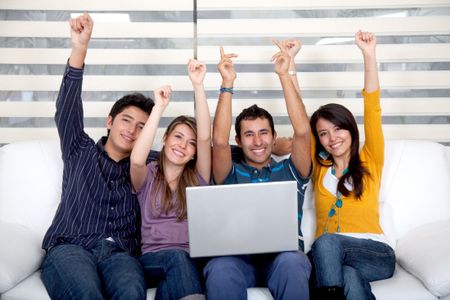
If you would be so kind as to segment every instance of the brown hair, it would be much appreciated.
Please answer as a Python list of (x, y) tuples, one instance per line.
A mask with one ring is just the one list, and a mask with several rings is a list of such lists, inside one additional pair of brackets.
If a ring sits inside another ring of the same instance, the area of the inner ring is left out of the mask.
[[(195, 153), (194, 158), (188, 161), (178, 179), (177, 186), (175, 193), (176, 193), (177, 202), (173, 204), (172, 199), (173, 194), (165, 177), (164, 169), (165, 153), (165, 146), (163, 146), (160, 153), (157, 171), (151, 194), (156, 196), (161, 190), (163, 195), (161, 201), (162, 213), (167, 214), (174, 207), (178, 212), (177, 220), (181, 221), (187, 218), (186, 197), (186, 187), (191, 186), (196, 186), (199, 184), (196, 172), (197, 153)], [(184, 124), (191, 128), (197, 137), (197, 128), (195, 119), (187, 116), (179, 116), (172, 121), (167, 128), (163, 138), (165, 138), (171, 134), (176, 127), (181, 124)], [(153, 197), (152, 201), (153, 203), (152, 208), (155, 209), (157, 197)]]

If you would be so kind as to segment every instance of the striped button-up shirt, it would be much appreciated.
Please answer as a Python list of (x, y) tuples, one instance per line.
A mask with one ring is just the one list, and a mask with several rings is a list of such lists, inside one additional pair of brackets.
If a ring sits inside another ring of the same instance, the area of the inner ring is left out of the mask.
[(135, 255), (139, 248), (140, 217), (139, 206), (136, 197), (132, 194), (129, 171), (129, 157), (116, 162), (109, 157), (104, 148), (106, 136), (96, 143), (84, 132), (83, 117), (83, 110), (81, 96), (83, 70), (67, 66), (65, 72), (56, 104), (56, 112), (55, 119), (58, 131), (64, 165), (61, 201), (55, 215), (54, 219), (43, 240), (43, 248), (47, 250), (57, 244), (66, 243), (79, 245), (89, 249), (100, 239), (113, 238), (123, 250)]

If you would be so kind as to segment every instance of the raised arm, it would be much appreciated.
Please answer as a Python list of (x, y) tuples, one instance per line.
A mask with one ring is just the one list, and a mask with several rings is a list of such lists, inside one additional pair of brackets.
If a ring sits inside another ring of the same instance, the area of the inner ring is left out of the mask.
[(236, 74), (231, 58), (238, 56), (235, 54), (225, 54), (223, 49), (221, 46), (220, 51), (221, 59), (218, 65), (218, 69), (222, 78), (221, 90), (214, 118), (213, 127), (213, 176), (216, 183), (221, 184), (229, 173), (232, 167), (232, 160), (231, 151), (229, 143), (231, 126), (232, 126), (232, 90)]
[(366, 32), (358, 31), (355, 35), (355, 44), (359, 47), (362, 52), (364, 61), (364, 90), (369, 93), (375, 91), (379, 89), (379, 85), (378, 72), (376, 58), (376, 38), (374, 34), (370, 32)]
[(291, 58), (289, 65), (289, 75), (291, 75), (291, 79), (296, 89), (300, 96), (301, 96), (301, 92), (299, 84), (296, 70), (295, 59), (296, 56), (300, 50), (302, 45), (299, 39), (294, 39), (292, 40), (287, 40), (283, 41), (287, 47), (288, 53)]
[(195, 115), (197, 127), (197, 157), (196, 168), (200, 175), (208, 182), (209, 182), (211, 175), (211, 131), (210, 114), (203, 83), (206, 72), (206, 65), (203, 63), (193, 59), (190, 59), (188, 63), (188, 73), (194, 89), (195, 105)]
[(172, 90), (170, 86), (166, 85), (154, 90), (155, 104), (150, 115), (135, 144), (131, 153), (130, 162), (130, 172), (132, 185), (135, 191), (138, 191), (145, 182), (147, 175), (147, 169), (146, 164), (147, 158), (151, 150), (154, 140), (160, 119), (169, 102)]
[(306, 113), (305, 108), (299, 93), (290, 77), (291, 77), (288, 72), (292, 59), (288, 52), (288, 49), (286, 41), (279, 42), (274, 40), (280, 51), (273, 56), (272, 59), (275, 64), (275, 70), (280, 80), (282, 86), (288, 114), (294, 131), (291, 158), (296, 168), (303, 177), (309, 176), (311, 167), (310, 132), (310, 127), (308, 118)]
[(84, 14), (74, 19), (70, 19), (69, 23), (71, 28), (71, 39), (72, 47), (71, 54), (69, 60), (69, 65), (73, 67), (81, 69), (83, 67), (87, 51), (93, 28), (93, 21), (86, 11)]
[(60, 88), (56, 104), (55, 120), (59, 136), (63, 160), (66, 161), (70, 157), (72, 153), (76, 153), (75, 149), (81, 145), (80, 139), (88, 138), (84, 130), (84, 122), (82, 101), (81, 96), (82, 92), (83, 72), (84, 62), (93, 28), (93, 21), (87, 13), (84, 14), (74, 19), (69, 19), (72, 49), (68, 64), (71, 67), (66, 69)]
[(374, 93), (380, 89), (379, 84), (376, 56), (376, 38), (374, 34), (369, 32), (364, 32), (358, 31), (355, 35), (355, 43), (360, 49), (363, 55), (364, 63), (364, 90), (365, 94), (364, 99), (364, 125), (365, 139), (364, 146), (362, 151), (368, 152), (373, 161), (380, 165), (384, 165), (384, 140), (382, 128), (381, 111), (379, 93)]

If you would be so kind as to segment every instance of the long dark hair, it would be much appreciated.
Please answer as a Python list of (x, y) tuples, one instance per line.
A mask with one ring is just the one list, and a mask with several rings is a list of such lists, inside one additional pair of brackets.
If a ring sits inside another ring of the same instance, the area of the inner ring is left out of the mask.
[[(172, 202), (172, 196), (173, 194), (165, 177), (164, 169), (165, 153), (165, 146), (163, 146), (160, 153), (157, 171), (151, 194), (156, 196), (161, 190), (163, 194), (161, 201), (162, 213), (167, 214), (174, 206), (178, 212), (177, 220), (181, 221), (187, 218), (186, 195), (185, 191), (187, 186), (197, 186), (199, 183), (196, 174), (196, 170), (197, 152), (195, 153), (194, 158), (188, 161), (178, 179), (176, 193), (177, 200), (176, 204)], [(172, 121), (167, 128), (163, 138), (165, 138), (171, 134), (176, 127), (181, 124), (186, 125), (193, 130), (196, 137), (197, 135), (197, 128), (195, 119), (187, 116), (179, 116)], [(153, 203), (152, 207), (155, 211), (156, 205), (156, 197), (153, 197)]]
[(344, 185), (345, 181), (352, 182), (353, 186), (353, 191), (357, 199), (361, 197), (363, 190), (363, 176), (366, 175), (370, 176), (369, 171), (363, 165), (360, 159), (359, 152), (359, 133), (356, 121), (352, 113), (345, 107), (339, 104), (331, 103), (320, 107), (319, 109), (315, 111), (310, 120), (310, 124), (312, 132), (316, 141), (315, 146), (315, 157), (319, 164), (323, 166), (329, 166), (334, 163), (332, 155), (325, 159), (319, 155), (321, 152), (326, 151), (320, 142), (320, 141), (316, 127), (318, 120), (322, 118), (332, 123), (342, 129), (349, 130), (352, 140), (350, 154), (350, 161), (348, 167), (348, 172), (342, 176), (339, 180), (337, 189), (342, 195), (347, 196), (351, 193)]

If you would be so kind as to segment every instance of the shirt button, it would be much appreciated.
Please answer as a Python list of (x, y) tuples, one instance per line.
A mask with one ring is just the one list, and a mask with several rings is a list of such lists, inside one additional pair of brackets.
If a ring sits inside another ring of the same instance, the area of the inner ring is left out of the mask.
[(256, 174), (259, 172), (256, 170), (254, 170), (253, 173)]
[(114, 210), (114, 207), (110, 207), (111, 210)]
[(112, 222), (108, 222), (109, 225), (112, 225)]

